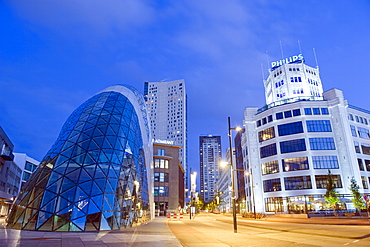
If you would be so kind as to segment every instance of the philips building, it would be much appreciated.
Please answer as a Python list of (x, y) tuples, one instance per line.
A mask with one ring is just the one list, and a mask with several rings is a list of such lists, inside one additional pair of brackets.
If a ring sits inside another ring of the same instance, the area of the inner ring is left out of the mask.
[[(353, 176), (360, 186), (360, 192), (369, 194), (370, 164), (370, 111), (350, 105), (344, 97), (343, 92), (337, 89), (333, 89), (323, 92), (323, 88), (321, 83), (319, 69), (306, 65), (302, 55), (298, 55), (273, 63), (268, 78), (264, 81), (266, 102), (266, 106), (259, 108), (246, 108), (244, 112), (244, 124), (245, 130), (241, 139), (244, 165), (253, 179), (248, 178), (246, 186), (247, 204), (247, 210), (253, 211), (254, 205), (257, 212), (300, 212), (310, 210), (325, 210), (325, 203), (319, 203), (326, 191), (329, 169), (333, 177), (337, 190), (342, 197), (349, 196), (350, 181)], [(347, 199), (341, 199), (340, 209), (352, 209), (354, 205)]]
[(128, 227), (148, 221), (153, 217), (152, 172), (152, 148), (150, 130), (148, 123), (145, 102), (143, 98), (136, 90), (129, 86), (116, 85), (102, 91), (85, 102), (73, 112), (64, 125), (56, 141), (44, 158), (37, 169), (26, 183), (17, 199), (7, 220), (7, 227), (26, 230), (55, 231), (91, 231), (114, 230)]

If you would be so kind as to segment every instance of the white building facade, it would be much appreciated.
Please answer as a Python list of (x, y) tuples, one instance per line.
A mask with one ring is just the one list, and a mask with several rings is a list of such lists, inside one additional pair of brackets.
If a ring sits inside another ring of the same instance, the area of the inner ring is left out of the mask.
[(176, 80), (167, 82), (163, 81), (159, 82), (145, 82), (144, 87), (144, 96), (147, 105), (149, 122), (151, 126), (153, 140), (158, 143), (170, 144), (183, 147), (179, 151), (179, 156), (182, 166), (185, 171), (185, 176), (187, 179), (187, 168), (188, 170), (187, 161), (187, 99), (185, 85), (185, 80)]
[[(242, 138), (243, 153), (246, 169), (253, 176), (252, 183), (246, 186), (248, 198), (249, 208), (254, 208), (258, 212), (292, 212), (315, 211), (325, 209), (325, 204), (316, 203), (325, 195), (329, 169), (332, 175), (339, 194), (344, 197), (348, 197), (350, 193), (349, 189), (351, 177), (354, 177), (361, 189), (361, 193), (369, 193), (370, 169), (370, 112), (348, 104), (340, 90), (332, 89), (323, 93), (319, 72), (318, 68), (313, 68), (305, 64), (303, 59), (290, 63), (282, 64), (270, 70), (269, 78), (264, 82), (266, 93), (266, 106), (260, 109), (254, 108), (246, 108), (244, 112), (244, 122), (245, 132)], [(352, 203), (341, 203), (340, 209), (353, 209)]]
[(220, 177), (220, 162), (222, 158), (221, 149), (221, 136), (215, 136), (209, 135), (207, 136), (200, 136), (199, 142), (200, 158), (200, 193), (205, 203), (211, 202), (217, 194), (218, 189), (217, 187), (217, 183)]
[(22, 170), (21, 185), (18, 187), (20, 188), (22, 187), (24, 183), (28, 180), (31, 175), (36, 169), (40, 163), (40, 162), (28, 156), (24, 153), (14, 153), (14, 161)]

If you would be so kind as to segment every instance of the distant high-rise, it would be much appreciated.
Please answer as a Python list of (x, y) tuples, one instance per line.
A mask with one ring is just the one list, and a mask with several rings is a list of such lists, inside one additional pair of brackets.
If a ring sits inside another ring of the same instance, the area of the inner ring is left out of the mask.
[(183, 147), (179, 151), (179, 155), (182, 166), (186, 174), (188, 169), (187, 162), (187, 100), (184, 80), (175, 80), (177, 81), (162, 82), (145, 82), (144, 87), (144, 95), (147, 105), (149, 120), (152, 128), (152, 136), (156, 143), (161, 143), (175, 145)]
[(219, 164), (221, 160), (222, 156), (221, 151), (221, 136), (214, 136), (210, 135), (208, 136), (200, 136), (200, 181), (200, 192), (203, 198), (204, 202), (208, 202), (212, 200), (215, 195), (217, 195), (217, 190), (216, 185), (218, 180), (220, 176), (220, 169)]

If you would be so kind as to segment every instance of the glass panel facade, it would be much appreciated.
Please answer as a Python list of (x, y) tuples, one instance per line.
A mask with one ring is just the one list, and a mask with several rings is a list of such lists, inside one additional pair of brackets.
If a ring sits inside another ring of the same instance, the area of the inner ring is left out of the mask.
[(280, 150), (282, 154), (284, 153), (297, 152), (302, 151), (306, 151), (305, 139), (295, 139), (297, 140), (292, 140), (288, 141), (280, 142)]
[(293, 158), (283, 159), (282, 162), (283, 170), (284, 172), (300, 170), (309, 170), (308, 159), (307, 157), (296, 157), (298, 158)]
[(310, 176), (299, 176), (295, 177), (288, 177), (284, 178), (285, 188), (285, 190), (295, 190), (308, 189), (312, 189), (311, 179)]
[(364, 128), (358, 127), (357, 126), (358, 132), (358, 134), (360, 138), (366, 139), (370, 139), (370, 135), (369, 130)]
[(263, 183), (264, 192), (270, 192), (277, 191), (281, 191), (281, 185), (280, 178), (278, 178), (276, 179), (264, 180)]
[(306, 123), (307, 127), (307, 131), (310, 132), (332, 132), (330, 121), (331, 120), (307, 120)]
[[(149, 133), (139, 122), (138, 115), (134, 106), (124, 94), (108, 90), (100, 93), (89, 99), (73, 112), (64, 125), (59, 136), (39, 166), (26, 183), (17, 199), (7, 220), (7, 227), (28, 230), (55, 231), (89, 231), (116, 230), (132, 226), (133, 223), (143, 223), (150, 219), (149, 190), (147, 179), (147, 163), (144, 152), (143, 136)], [(139, 109), (142, 123), (147, 123), (144, 118), (145, 105), (143, 99), (137, 92), (130, 89), (137, 99), (135, 103), (142, 102), (143, 109)], [(128, 90), (124, 86), (115, 86)]]
[(277, 153), (276, 143), (274, 143), (269, 145), (268, 145), (260, 148), (260, 157), (263, 158), (271, 156), (278, 154)]
[[(325, 189), (328, 183), (328, 175), (315, 175), (316, 185), (317, 189)], [(340, 175), (332, 175), (332, 177), (335, 188), (342, 188), (342, 185)]]
[(275, 134), (274, 127), (270, 127), (270, 128), (263, 130), (259, 132), (258, 131), (259, 142), (261, 142), (271, 139), (275, 137)]
[(338, 169), (339, 167), (337, 156), (312, 156), (312, 160), (314, 169)]
[(291, 135), (292, 134), (303, 133), (303, 126), (301, 121), (297, 122), (295, 122), (286, 124), (278, 125), (278, 132), (279, 136)]
[(261, 165), (262, 169), (262, 174), (264, 175), (268, 174), (275, 173), (279, 172), (279, 167), (278, 160), (274, 160), (276, 161), (272, 161), (264, 163)]
[(329, 138), (309, 138), (310, 144), (311, 151), (312, 150), (335, 150), (335, 148), (334, 139), (331, 137), (327, 137)]

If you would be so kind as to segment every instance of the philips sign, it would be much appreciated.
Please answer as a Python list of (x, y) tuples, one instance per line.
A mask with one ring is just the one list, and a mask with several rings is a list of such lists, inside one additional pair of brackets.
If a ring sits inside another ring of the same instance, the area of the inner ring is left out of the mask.
[(304, 60), (304, 58), (302, 54), (300, 54), (286, 58), (282, 60), (276, 61), (271, 63), (271, 66), (273, 69), (282, 65), (285, 64), (300, 62), (303, 62)]

